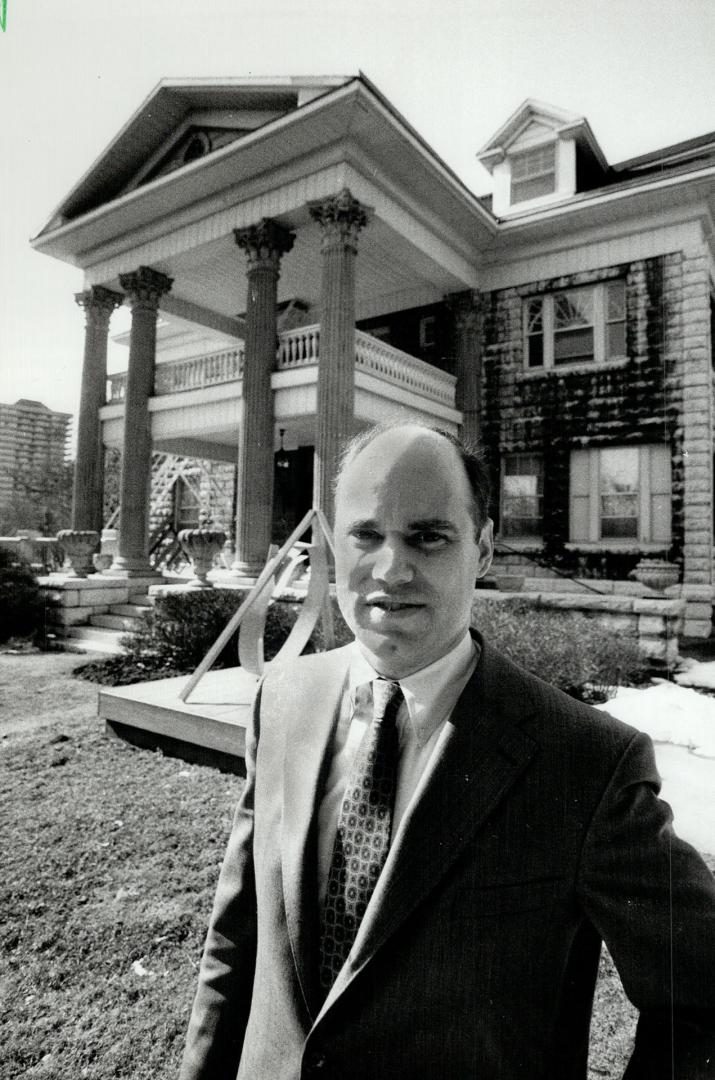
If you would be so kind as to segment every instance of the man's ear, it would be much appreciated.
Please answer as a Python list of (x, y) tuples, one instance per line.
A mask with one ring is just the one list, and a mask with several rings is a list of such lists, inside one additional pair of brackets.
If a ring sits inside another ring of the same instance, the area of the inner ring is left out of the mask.
[(483, 578), (489, 570), (492, 562), (494, 549), (493, 534), (493, 522), (491, 518), (488, 518), (481, 530), (477, 543), (479, 554), (478, 566), (476, 576), (478, 578)]

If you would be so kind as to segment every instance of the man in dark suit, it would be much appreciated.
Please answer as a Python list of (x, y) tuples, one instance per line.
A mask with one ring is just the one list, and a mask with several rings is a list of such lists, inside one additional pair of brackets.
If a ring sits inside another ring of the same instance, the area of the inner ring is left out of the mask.
[(601, 944), (605, 939), (640, 1019), (628, 1080), (715, 1076), (715, 891), (712, 877), (695, 851), (672, 832), (670, 809), (657, 798), (659, 783), (650, 742), (635, 730), (565, 696), (499, 656), (469, 626), (473, 583), (491, 564), (492, 536), (482, 464), (447, 436), (414, 424), (368, 432), (347, 453), (336, 491), (336, 576), (339, 604), (357, 642), (345, 648), (274, 667), (260, 685), (246, 757), (247, 779), (220, 877), (181, 1074), (184, 1080), (296, 1080), (313, 1076), (347, 1080), (585, 1080), (591, 1005)]

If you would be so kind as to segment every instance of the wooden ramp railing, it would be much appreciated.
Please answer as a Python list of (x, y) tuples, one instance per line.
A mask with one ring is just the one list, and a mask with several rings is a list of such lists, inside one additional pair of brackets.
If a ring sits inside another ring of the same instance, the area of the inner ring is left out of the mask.
[(323, 617), (324, 635), (327, 649), (334, 645), (332, 615), (329, 600), (329, 574), (328, 551), (334, 556), (334, 544), (331, 529), (321, 509), (313, 507), (304, 517), (279, 550), (271, 549), (268, 560), (258, 579), (180, 693), (179, 698), (185, 703), (203, 676), (211, 667), (234, 633), (239, 629), (239, 662), (242, 668), (259, 676), (264, 668), (263, 637), (268, 606), (275, 587), (278, 571), (293, 558), (292, 550), (311, 525), (313, 533), (311, 544), (299, 544), (300, 553), (310, 558), (310, 581), (300, 614), (275, 659), (287, 659), (297, 657), (306, 645), (319, 619)]

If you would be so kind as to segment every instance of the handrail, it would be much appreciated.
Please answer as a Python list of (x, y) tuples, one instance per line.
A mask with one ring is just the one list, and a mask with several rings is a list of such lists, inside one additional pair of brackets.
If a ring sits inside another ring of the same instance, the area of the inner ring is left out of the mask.
[(311, 508), (281, 547), (275, 556), (267, 561), (256, 582), (194, 672), (179, 695), (181, 701), (186, 702), (200, 680), (211, 667), (223, 649), (228, 643), (245, 616), (259, 597), (265, 586), (283, 561), (293, 545), (307, 530), (315, 518), (330, 548), (334, 553), (334, 545), (330, 528), (323, 513), (316, 508)]

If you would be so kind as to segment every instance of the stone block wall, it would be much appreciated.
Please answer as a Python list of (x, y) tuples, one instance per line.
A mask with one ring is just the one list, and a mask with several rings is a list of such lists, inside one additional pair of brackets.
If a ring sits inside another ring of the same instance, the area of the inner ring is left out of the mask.
[[(616, 594), (597, 596), (591, 593), (530, 592), (514, 594), (493, 592), (475, 594), (475, 603), (503, 603), (515, 599), (540, 608), (578, 612), (594, 618), (606, 634), (618, 632), (635, 638), (642, 655), (654, 665), (669, 668), (677, 663), (679, 650), (679, 634), (682, 633), (685, 603), (679, 599), (650, 598)], [(478, 628), (478, 609), (472, 623)]]
[[(553, 566), (581, 577), (626, 579), (643, 554), (664, 556), (679, 564), (685, 585), (711, 586), (713, 570), (713, 378), (711, 358), (708, 261), (704, 250), (679, 252), (495, 291), (483, 297), (482, 382), (482, 439), (492, 471), (495, 523), (498, 534), (500, 462), (505, 453), (539, 453), (544, 463), (544, 532), (542, 553)], [(609, 550), (606, 545), (569, 545), (569, 480), (571, 451), (581, 447), (667, 443), (672, 450), (672, 540), (667, 550)], [(608, 281), (619, 277), (625, 279), (627, 359), (559, 368), (528, 370), (524, 367), (522, 309), (526, 297)], [(702, 597), (689, 603), (684, 632), (690, 636), (707, 636), (711, 630)]]

